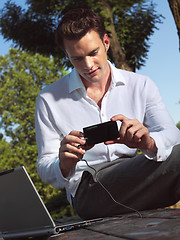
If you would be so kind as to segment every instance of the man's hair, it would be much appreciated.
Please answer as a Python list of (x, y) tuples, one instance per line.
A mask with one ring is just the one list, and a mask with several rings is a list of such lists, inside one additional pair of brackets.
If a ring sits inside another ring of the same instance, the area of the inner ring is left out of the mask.
[(63, 50), (65, 50), (64, 47), (64, 41), (67, 40), (79, 40), (84, 36), (90, 31), (93, 30), (98, 33), (102, 41), (105, 33), (106, 33), (104, 23), (101, 17), (96, 14), (91, 10), (82, 8), (76, 8), (78, 9), (73, 9), (68, 11), (63, 17), (60, 22), (56, 31), (56, 41), (59, 47)]

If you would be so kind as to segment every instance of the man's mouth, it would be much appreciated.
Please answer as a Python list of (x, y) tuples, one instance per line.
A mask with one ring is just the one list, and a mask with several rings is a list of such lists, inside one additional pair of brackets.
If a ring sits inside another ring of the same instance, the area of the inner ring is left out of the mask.
[(99, 69), (100, 68), (97, 68), (91, 71), (86, 73), (86, 75), (91, 75), (89, 76), (95, 75), (96, 75), (96, 74)]

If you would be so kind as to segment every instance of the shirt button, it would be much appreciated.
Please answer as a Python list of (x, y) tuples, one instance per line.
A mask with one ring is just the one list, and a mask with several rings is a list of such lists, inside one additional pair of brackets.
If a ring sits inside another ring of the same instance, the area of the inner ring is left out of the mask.
[(104, 117), (104, 114), (102, 112), (101, 116)]

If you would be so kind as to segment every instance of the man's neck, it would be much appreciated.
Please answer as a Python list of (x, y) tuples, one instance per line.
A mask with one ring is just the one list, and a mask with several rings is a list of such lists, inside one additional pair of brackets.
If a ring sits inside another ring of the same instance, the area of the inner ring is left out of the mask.
[(101, 103), (104, 96), (108, 90), (111, 83), (111, 73), (109, 70), (109, 73), (106, 78), (107, 79), (102, 79), (101, 81), (92, 83), (90, 82), (87, 83), (87, 81), (85, 82), (84, 80), (83, 82), (86, 88), (87, 94), (88, 98), (89, 97), (96, 102), (99, 107), (101, 108)]

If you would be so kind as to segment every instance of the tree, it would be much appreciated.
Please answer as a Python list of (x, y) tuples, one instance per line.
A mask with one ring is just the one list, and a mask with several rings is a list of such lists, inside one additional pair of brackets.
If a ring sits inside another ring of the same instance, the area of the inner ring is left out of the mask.
[(174, 18), (177, 29), (177, 31), (179, 39), (179, 51), (180, 49), (180, 0), (168, 0), (170, 8)]
[(168, 0), (170, 8), (174, 18), (177, 29), (178, 36), (179, 38), (179, 52), (180, 50), (180, 0)]
[(119, 68), (131, 70), (139, 69), (144, 64), (147, 57), (148, 50), (150, 46), (148, 40), (153, 33), (157, 23), (161, 22), (161, 15), (156, 14), (155, 7), (152, 3), (147, 4), (148, 0), (81, 0), (77, 1), (67, 0), (43, 0), (26, 0), (28, 6), (26, 10), (15, 4), (8, 1), (0, 14), (0, 22), (1, 34), (8, 40), (12, 39), (16, 47), (18, 46), (25, 50), (36, 53), (44, 54), (49, 56), (52, 55), (58, 58), (63, 58), (66, 66), (69, 66), (67, 61), (64, 57), (64, 53), (60, 51), (56, 45), (54, 36), (58, 21), (69, 8), (82, 7), (90, 8), (101, 15), (105, 21), (105, 25), (111, 39), (111, 47), (109, 53), (109, 58)]
[[(63, 205), (58, 210), (63, 214), (67, 214), (70, 210), (70, 208), (64, 197), (64, 191), (56, 190), (52, 187), (43, 183), (38, 176), (36, 169), (37, 149), (35, 135), (35, 125), (34, 121), (35, 111), (35, 104), (37, 96), (40, 90), (47, 85), (57, 80), (65, 74), (66, 72), (60, 63), (56, 63), (52, 57), (50, 58), (37, 54), (28, 54), (18, 49), (13, 49), (11, 48), (8, 55), (0, 56), (0, 116), (1, 114), (0, 122), (0, 126), (3, 131), (0, 136), (1, 137), (0, 142), (0, 171), (16, 167), (22, 165), (24, 165), (29, 173), (38, 191), (45, 202), (48, 205), (52, 198), (60, 196), (62, 197), (61, 202), (63, 201)], [(62, 213), (61, 210), (65, 211)]]

